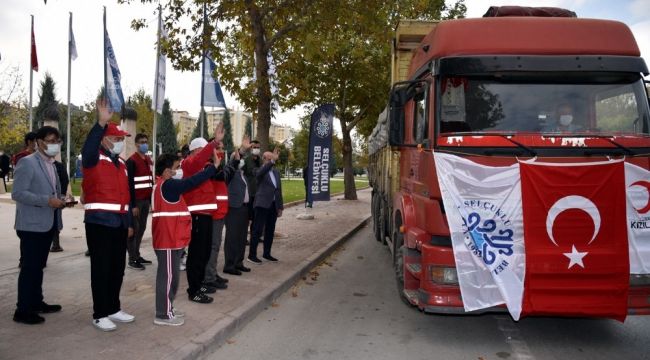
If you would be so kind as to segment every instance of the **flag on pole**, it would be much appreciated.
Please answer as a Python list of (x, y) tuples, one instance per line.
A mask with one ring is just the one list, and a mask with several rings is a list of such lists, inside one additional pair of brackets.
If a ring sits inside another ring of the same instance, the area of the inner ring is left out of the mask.
[(32, 22), (31, 37), (31, 66), (32, 70), (37, 71), (38, 71), (38, 62), (36, 46), (35, 40), (35, 36), (34, 31), (33, 24)]
[(201, 102), (201, 106), (208, 106), (221, 107), (225, 108), (226, 106), (220, 84), (217, 78), (213, 77), (216, 66), (208, 52), (204, 57), (203, 90), (203, 97)]
[(121, 110), (124, 100), (120, 82), (121, 80), (121, 76), (114, 51), (107, 30), (105, 30), (105, 43), (106, 65), (106, 93), (109, 100), (111, 111), (116, 112), (122, 111)]
[(325, 104), (318, 107), (311, 115), (310, 131), (308, 152), (307, 197), (307, 202), (310, 203), (314, 201), (330, 201), (330, 164), (333, 159), (332, 146), (333, 120), (335, 109), (334, 104)]
[(70, 56), (72, 60), (76, 60), (78, 56), (75, 38), (74, 39), (74, 35), (71, 24), (70, 26), (69, 31), (69, 48)]
[[(158, 71), (155, 78), (154, 92), (157, 96), (156, 101), (152, 102), (152, 109), (158, 113), (162, 113), (162, 110), (165, 97), (166, 79), (166, 57), (164, 54), (160, 53), (158, 57)], [(160, 36), (159, 41), (163, 39), (167, 40), (168, 35), (161, 17), (159, 21)], [(160, 47), (160, 43), (158, 46)]]

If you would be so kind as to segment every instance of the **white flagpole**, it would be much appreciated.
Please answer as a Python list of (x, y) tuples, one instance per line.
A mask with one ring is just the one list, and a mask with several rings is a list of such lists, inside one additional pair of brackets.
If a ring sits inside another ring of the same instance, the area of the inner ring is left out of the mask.
[(30, 40), (30, 80), (29, 103), (29, 127), (30, 133), (33, 129), (33, 109), (32, 105), (33, 95), (33, 74), (32, 57), (33, 47), (32, 43), (33, 39), (32, 37), (33, 33), (34, 21), (34, 17), (35, 16), (31, 15), (31, 19)]
[(71, 36), (72, 32), (72, 12), (70, 12), (69, 23), (69, 30), (68, 53), (68, 74), (67, 109), (67, 136), (66, 143), (66, 169), (69, 176), (70, 174), (70, 153), (71, 141), (70, 143), (71, 135), (71, 107), (70, 103), (71, 93), (71, 52), (72, 40)]
[(159, 82), (160, 60), (159, 62), (160, 54), (160, 50), (161, 30), (162, 32), (161, 25), (162, 20), (161, 13), (161, 5), (159, 5), (159, 10), (157, 40), (156, 70), (155, 75), (154, 101), (154, 111), (152, 136), (153, 140), (152, 153), (152, 159), (155, 165), (156, 156), (157, 144), (157, 137), (158, 103)]

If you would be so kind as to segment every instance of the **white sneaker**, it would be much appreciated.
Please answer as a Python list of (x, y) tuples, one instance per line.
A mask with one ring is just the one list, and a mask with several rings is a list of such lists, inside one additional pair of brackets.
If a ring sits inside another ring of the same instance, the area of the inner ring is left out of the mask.
[(133, 322), (135, 320), (135, 316), (129, 314), (121, 310), (107, 317), (109, 319), (116, 322), (127, 323)]
[(180, 271), (185, 271), (186, 269), (186, 265), (181, 263), (180, 266)]
[(155, 325), (172, 326), (179, 326), (184, 324), (184, 319), (181, 318), (176, 316), (171, 317), (173, 318), (167, 319), (162, 319), (155, 317), (153, 322)]
[(117, 328), (115, 324), (107, 317), (103, 317), (103, 318), (93, 320), (93, 325), (97, 328), (103, 331), (113, 331)]
[(174, 316), (179, 318), (183, 318), (185, 317), (185, 313), (183, 311), (176, 308), (172, 308), (172, 312)]

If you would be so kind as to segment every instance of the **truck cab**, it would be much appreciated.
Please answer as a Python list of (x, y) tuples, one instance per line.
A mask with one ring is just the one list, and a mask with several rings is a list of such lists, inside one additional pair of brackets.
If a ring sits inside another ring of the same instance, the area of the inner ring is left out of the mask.
[[(647, 87), (648, 70), (629, 27), (619, 22), (568, 17), (531, 17), (515, 16), (451, 20), (429, 24), (430, 30), (412, 50), (408, 75), (395, 79), (388, 107), (371, 139), (370, 181), (373, 188), (373, 214), (377, 239), (387, 243), (393, 255), (399, 293), (406, 302), (432, 313), (465, 313), (459, 288), (449, 230), (432, 152), (438, 151), (455, 154), (484, 165), (505, 166), (516, 163), (518, 159), (541, 159), (546, 162), (590, 162), (618, 158), (650, 170), (650, 115)], [(650, 274), (630, 276), (628, 314), (650, 314)], [(385, 142), (378, 141), (381, 125), (388, 134)], [(503, 311), (500, 306), (485, 311)]]

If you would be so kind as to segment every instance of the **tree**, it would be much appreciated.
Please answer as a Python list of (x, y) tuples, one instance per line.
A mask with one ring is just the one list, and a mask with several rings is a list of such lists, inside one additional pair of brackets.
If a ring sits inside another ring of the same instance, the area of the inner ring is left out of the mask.
[(7, 67), (0, 70), (0, 130), (0, 149), (9, 154), (14, 154), (22, 149), (24, 135), (28, 130), (28, 108), (24, 105), (26, 96), (24, 90), (21, 86), (22, 80), (21, 72), (19, 66)]
[(178, 149), (176, 131), (175, 127), (173, 123), (169, 100), (165, 99), (162, 110), (162, 113), (157, 125), (157, 141), (162, 144), (162, 149), (163, 153), (175, 153)]
[(207, 121), (207, 117), (205, 112), (203, 108), (199, 114), (199, 118), (195, 127), (192, 133), (190, 141), (196, 138), (201, 137), (201, 131), (199, 127), (200, 126), (202, 125), (203, 129), (203, 138), (207, 140), (208, 139), (210, 138), (210, 133), (208, 132)]
[(43, 126), (43, 122), (47, 111), (53, 108), (58, 106), (55, 93), (55, 83), (49, 72), (46, 72), (44, 80), (40, 82), (41, 88), (39, 94), (39, 102), (34, 113), (33, 124), (32, 123), (33, 129), (37, 129)]
[[(267, 55), (271, 52), (277, 66), (279, 93), (277, 99), (282, 106), (282, 99), (293, 90), (293, 84), (282, 80), (287, 77), (298, 78), (301, 74), (282, 75), (285, 60), (289, 53), (301, 50), (288, 46), (287, 39), (292, 36), (301, 36), (297, 30), (304, 26), (308, 18), (307, 14), (314, 11), (315, 0), (193, 0), (183, 1), (169, 0), (163, 7), (163, 19), (169, 34), (169, 39), (161, 43), (163, 53), (167, 55), (175, 69), (190, 70), (199, 70), (203, 51), (210, 51), (214, 58), (221, 83), (229, 92), (234, 93), (247, 110), (253, 112), (257, 121), (256, 136), (263, 150), (268, 149), (271, 120), (271, 103), (273, 99), (268, 77), (269, 65)], [(136, 30), (146, 26), (146, 19), (135, 19), (131, 25)], [(135, 0), (118, 0), (118, 2), (128, 4)], [(139, 0), (143, 3), (153, 3), (153, 0)], [(204, 25), (204, 4), (206, 9), (205, 16), (207, 20)], [(215, 29), (217, 22), (220, 26)]]
[(229, 154), (233, 151), (234, 147), (232, 135), (231, 117), (228, 109), (226, 108), (224, 112), (223, 119), (222, 119), (224, 126), (225, 135), (223, 140), (224, 146), (225, 151)]
[(153, 118), (154, 114), (152, 108), (152, 95), (146, 94), (145, 90), (141, 88), (128, 98), (127, 104), (137, 112), (136, 133), (143, 133), (147, 135), (149, 139), (152, 139), (153, 131)]
[(252, 120), (249, 116), (246, 121), (245, 128), (245, 135), (252, 139)]
[(444, 0), (404, 0), (396, 2), (353, 0), (342, 2), (335, 0), (318, 1), (316, 14), (301, 30), (302, 37), (290, 37), (290, 47), (304, 50), (291, 52), (285, 60), (285, 74), (301, 74), (300, 79), (293, 84), (297, 87), (284, 101), (290, 107), (302, 104), (315, 106), (325, 103), (334, 103), (336, 107), (336, 117), (341, 124), (343, 162), (338, 164), (344, 167), (345, 199), (357, 199), (354, 180), (352, 132), (357, 126), (365, 137), (370, 133), (379, 113), (383, 110), (390, 87), (390, 48), (392, 32), (400, 18), (415, 18), (436, 19), (462, 16), (466, 10), (462, 0), (450, 7), (446, 6)]

